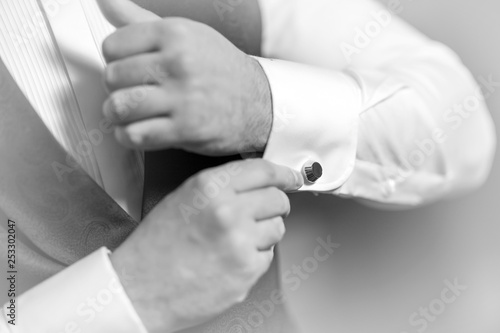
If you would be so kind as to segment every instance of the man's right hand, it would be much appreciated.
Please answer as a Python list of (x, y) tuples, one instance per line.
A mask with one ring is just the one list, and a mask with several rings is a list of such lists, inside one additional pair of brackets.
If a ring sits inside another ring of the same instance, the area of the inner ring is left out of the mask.
[(125, 289), (139, 315), (150, 332), (171, 332), (198, 325), (211, 319), (245, 299), (251, 288), (268, 269), (273, 259), (273, 246), (282, 239), (285, 231), (283, 219), (290, 211), (290, 203), (284, 192), (295, 191), (303, 185), (302, 175), (290, 169), (261, 160), (250, 160), (230, 163), (216, 168), (205, 170), (191, 178), (157, 205), (136, 230), (112, 255), (111, 259), (115, 269), (133, 277), (132, 282), (125, 285)]

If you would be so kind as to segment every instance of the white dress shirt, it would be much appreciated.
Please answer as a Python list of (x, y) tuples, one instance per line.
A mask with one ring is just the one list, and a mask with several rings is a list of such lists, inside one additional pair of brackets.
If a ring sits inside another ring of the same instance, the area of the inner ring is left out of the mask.
[[(307, 161), (317, 161), (323, 166), (323, 176), (313, 184), (306, 184), (302, 190), (333, 194), (361, 200), (387, 208), (419, 205), (479, 186), (487, 177), (493, 157), (495, 138), (493, 127), (481, 91), (486, 94), (496, 87), (487, 77), (481, 89), (454, 53), (444, 46), (426, 38), (372, 0), (262, 0), (260, 4), (263, 16), (263, 58), (257, 58), (268, 77), (272, 91), (274, 115), (273, 130), (263, 158), (301, 170)], [(0, 325), (0, 332), (63, 332), (80, 329), (84, 332), (143, 332), (144, 328), (121, 288), (104, 248), (27, 292), (19, 299), (23, 313), (25, 328)], [(90, 295), (107, 294), (116, 295), (102, 313), (94, 311), (95, 316), (75, 312)], [(41, 82), (18, 82), (26, 93), (28, 84), (35, 86)], [(19, 6), (36, 1), (7, 0)], [(49, 307), (44, 304), (48, 298), (58, 300)], [(5, 57), (6, 46), (2, 44), (0, 56)], [(97, 28), (90, 26), (90, 32), (96, 37)], [(41, 106), (31, 99), (37, 109), (42, 110)]]
[(276, 128), (271, 135), (264, 158), (299, 169), (308, 160), (321, 162), (324, 176), (315, 183), (304, 186), (302, 190), (335, 194), (383, 207), (414, 206), (454, 195), (482, 184), (488, 175), (492, 164), (496, 142), (493, 123), (487, 110), (481, 89), (487, 97), (499, 84), (488, 82), (491, 78), (482, 78), (481, 88), (455, 54), (446, 47), (423, 36), (373, 0), (262, 0), (260, 4), (263, 16), (263, 56), (298, 62), (305, 65), (276, 60), (261, 60), (271, 85)]

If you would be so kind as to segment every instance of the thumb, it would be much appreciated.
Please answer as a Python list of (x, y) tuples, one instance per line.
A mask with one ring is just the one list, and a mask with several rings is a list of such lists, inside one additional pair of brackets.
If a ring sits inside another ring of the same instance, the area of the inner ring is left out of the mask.
[(117, 28), (136, 23), (159, 20), (161, 18), (153, 13), (139, 6), (130, 0), (97, 0), (99, 6), (102, 12), (108, 21)]

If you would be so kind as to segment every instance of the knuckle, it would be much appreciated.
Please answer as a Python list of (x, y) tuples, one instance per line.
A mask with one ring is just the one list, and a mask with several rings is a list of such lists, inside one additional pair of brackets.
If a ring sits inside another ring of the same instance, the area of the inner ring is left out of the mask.
[(144, 146), (146, 143), (146, 136), (144, 133), (137, 131), (133, 130), (129, 127), (125, 127), (123, 130), (123, 135), (125, 140), (130, 144), (133, 146), (138, 147)]
[(171, 71), (170, 73), (174, 76), (190, 77), (187, 74), (193, 73), (192, 69), (196, 67), (196, 62), (195, 55), (190, 51), (188, 42), (184, 40), (180, 40), (167, 47), (169, 48), (162, 52), (163, 58), (166, 63), (166, 65)]
[(162, 60), (163, 60), (166, 67), (171, 67), (171, 64), (176, 62), (178, 59), (183, 57), (183, 53), (184, 49), (182, 40), (178, 42), (172, 43), (172, 45), (169, 45), (161, 51)]
[(160, 46), (162, 42), (166, 39), (165, 37), (168, 31), (167, 30), (167, 25), (165, 21), (164, 20), (160, 20), (158, 21), (150, 22), (147, 24), (142, 24), (137, 28), (135, 29), (140, 29), (140, 30), (144, 35), (148, 35), (157, 45), (158, 46)]
[[(213, 208), (212, 208), (215, 219), (216, 226), (217, 226), (223, 230), (228, 230), (232, 228), (235, 224), (234, 222), (235, 218), (235, 211), (234, 207), (225, 203), (220, 204), (213, 204)], [(237, 245), (237, 242), (239, 242), (241, 237), (238, 233), (232, 233), (229, 238), (232, 245)]]
[(242, 162), (243, 163), (247, 164), (250, 167), (260, 168), (261, 165), (266, 164), (266, 162), (264, 160), (256, 158), (252, 159), (248, 159)]
[[(268, 267), (267, 262), (263, 262), (255, 255), (247, 259), (247, 264), (245, 274), (246, 280), (249, 284), (250, 289), (256, 281), (266, 272)], [(271, 256), (270, 261), (272, 261), (273, 255), (272, 253), (269, 253), (267, 257)], [(259, 256), (263, 255), (260, 252)], [(273, 251), (268, 251), (269, 252)]]
[(129, 116), (130, 112), (130, 106), (128, 102), (128, 99), (126, 95), (121, 93), (112, 93), (109, 98), (110, 108), (109, 113), (110, 111), (110, 116), (114, 119), (121, 120), (125, 120)]
[(268, 187), (266, 190), (265, 195), (267, 199), (274, 199), (274, 200), (278, 199), (282, 199), (282, 191), (275, 187)]
[(182, 71), (184, 73), (190, 73), (190, 70), (195, 67), (196, 62), (195, 55), (188, 51), (186, 46), (180, 46), (179, 55), (176, 59), (175, 65), (177, 66), (178, 70)]
[(251, 242), (249, 235), (241, 230), (234, 228), (228, 235), (228, 241), (227, 241), (229, 250), (231, 253), (232, 260), (236, 263), (239, 268), (240, 273), (245, 276), (250, 276), (255, 273), (256, 267), (256, 262), (254, 262), (253, 246), (253, 242)]
[[(178, 121), (176, 124), (176, 126), (172, 129), (173, 133), (181, 146), (186, 145), (188, 145), (194, 142), (193, 137), (192, 131), (189, 130), (189, 127), (182, 122)], [(199, 180), (203, 180), (201, 179), (197, 179), (197, 181)]]
[(161, 86), (169, 81), (170, 75), (168, 68), (168, 63), (164, 60), (166, 60), (166, 55), (160, 60), (159, 60), (157, 64), (148, 67), (147, 71), (155, 73), (152, 75), (148, 75), (144, 77), (143, 82), (144, 85), (159, 85)]
[(163, 25), (163, 32), (168, 32), (170, 35), (178, 37), (184, 37), (187, 35), (188, 31), (187, 22), (190, 22), (189, 21), (183, 18), (179, 17), (173, 17), (175, 18), (171, 18), (164, 20)]
[(275, 222), (276, 228), (276, 233), (278, 240), (278, 242), (281, 241), (286, 233), (286, 227), (283, 218), (279, 217), (277, 217)]
[(240, 291), (239, 296), (238, 295), (235, 299), (235, 303), (237, 304), (241, 304), (242, 303), (248, 298), (249, 294), (249, 289), (247, 288), (241, 288), (244, 289)]
[(243, 161), (239, 163), (241, 163), (241, 167), (245, 169), (246, 170), (255, 170), (260, 172), (260, 171), (262, 168), (266, 163), (264, 160), (260, 159), (247, 159)]
[(191, 69), (196, 68), (197, 60), (197, 49), (193, 46), (197, 43), (194, 43), (188, 27), (184, 22), (175, 20), (167, 25), (165, 29), (168, 31), (164, 33), (169, 38), (164, 38), (162, 53), (163, 57), (168, 64), (170, 68), (175, 68), (174, 72), (180, 74), (190, 73)]
[(274, 255), (275, 255), (274, 251), (268, 251), (264, 254), (261, 255), (265, 256), (265, 264), (258, 267), (258, 273), (259, 275), (263, 275), (268, 270), (272, 263), (274, 259)]
[(167, 34), (169, 30), (169, 27), (168, 20), (162, 20), (164, 21), (160, 21), (153, 23), (155, 24), (149, 24), (145, 26), (145, 30), (149, 28), (151, 32), (156, 36), (154, 37), (159, 37), (161, 38)]
[(198, 188), (202, 188), (204, 187), (212, 181), (212, 171), (210, 170), (205, 170), (200, 172), (194, 176), (194, 186)]
[(265, 182), (270, 182), (276, 179), (278, 175), (277, 172), (277, 171), (271, 164), (267, 163), (262, 163), (261, 166), (262, 173), (264, 178), (267, 181)]
[(109, 89), (113, 88), (117, 82), (117, 74), (118, 70), (117, 65), (116, 63), (110, 63), (106, 68), (104, 78), (105, 84), (107, 87)]
[(275, 194), (278, 200), (280, 207), (279, 207), (281, 212), (284, 214), (286, 214), (290, 213), (291, 207), (290, 200), (288, 196), (282, 191), (276, 188), (274, 188), (275, 190)]
[(102, 45), (102, 49), (103, 55), (105, 58), (106, 59), (112, 59), (115, 53), (115, 48), (113, 40), (113, 36), (110, 36), (103, 41)]
[(244, 161), (232, 161), (217, 167), (216, 171), (217, 170), (219, 172), (228, 174), (230, 177), (228, 185), (231, 189), (232, 188), (234, 184), (234, 180), (242, 177), (242, 173), (244, 178), (244, 175), (247, 167), (247, 163)]

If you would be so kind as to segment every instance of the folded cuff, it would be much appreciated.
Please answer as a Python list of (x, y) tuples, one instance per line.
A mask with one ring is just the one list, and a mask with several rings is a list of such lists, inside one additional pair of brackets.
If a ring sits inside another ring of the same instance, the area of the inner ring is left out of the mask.
[(314, 183), (308, 183), (300, 190), (319, 192), (331, 192), (340, 187), (349, 177), (353, 170), (356, 156), (358, 119), (361, 107), (360, 89), (356, 81), (348, 74), (285, 61), (266, 59), (254, 57), (262, 65), (270, 84), (273, 102), (273, 127), (264, 156), (269, 161), (302, 171), (307, 162), (319, 162), (323, 169), (323, 175)]
[[(15, 310), (15, 325), (7, 324), (12, 333), (24, 333), (29, 332), (45, 333), (64, 332), (78, 332), (107, 333), (111, 332), (132, 333), (148, 333), (126, 294), (109, 258), (110, 251), (105, 248), (102, 248), (28, 291), (16, 299)], [(10, 302), (3, 306), (7, 322), (11, 319)]]

